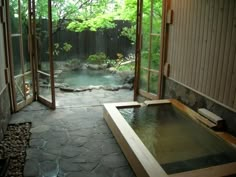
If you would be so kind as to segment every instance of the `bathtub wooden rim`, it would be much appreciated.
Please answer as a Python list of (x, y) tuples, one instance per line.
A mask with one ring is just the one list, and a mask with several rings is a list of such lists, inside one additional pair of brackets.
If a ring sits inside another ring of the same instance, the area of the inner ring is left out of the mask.
[[(158, 177), (169, 177), (152, 155), (129, 125), (125, 120), (118, 110), (117, 107), (122, 108), (123, 106), (128, 108), (128, 104), (114, 103), (111, 104), (104, 104), (104, 118), (106, 121), (113, 134), (120, 146), (122, 150), (134, 171), (137, 177), (157, 177), (156, 174), (159, 174)], [(129, 107), (137, 106), (141, 106), (139, 103), (135, 102), (130, 102), (130, 106)]]
[[(206, 177), (204, 176), (213, 177), (219, 177), (231, 175), (236, 173), (236, 162), (205, 168), (179, 173), (168, 175), (152, 155), (139, 138), (120, 113), (117, 108), (139, 107), (139, 106), (143, 105), (137, 102), (125, 102), (123, 103), (110, 103), (104, 104), (104, 118), (121, 148), (126, 157), (134, 171), (137, 177), (158, 177), (174, 177)], [(191, 116), (198, 116), (198, 114), (186, 106), (174, 99), (168, 99), (170, 100), (165, 100), (149, 101), (149, 105), (158, 104), (166, 104), (170, 103), (179, 108), (180, 107), (186, 113)]]

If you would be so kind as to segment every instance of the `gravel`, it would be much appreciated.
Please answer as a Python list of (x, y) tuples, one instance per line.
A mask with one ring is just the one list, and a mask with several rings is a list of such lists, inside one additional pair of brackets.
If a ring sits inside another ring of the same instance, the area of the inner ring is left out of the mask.
[(26, 154), (26, 149), (29, 145), (30, 133), (31, 123), (23, 123), (19, 124), (9, 124), (6, 132), (5, 133), (4, 138), (0, 143), (0, 159), (8, 158), (10, 159), (8, 169), (7, 176), (10, 177), (23, 177), (23, 173), (25, 160)]

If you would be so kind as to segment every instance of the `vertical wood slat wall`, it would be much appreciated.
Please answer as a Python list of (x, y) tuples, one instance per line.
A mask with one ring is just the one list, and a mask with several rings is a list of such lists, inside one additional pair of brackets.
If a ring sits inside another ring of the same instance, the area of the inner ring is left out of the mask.
[(171, 0), (171, 9), (174, 11), (173, 22), (169, 27), (169, 32), (167, 57), (167, 61), (170, 65), (170, 78), (191, 88), (219, 102), (236, 110), (236, 0)]

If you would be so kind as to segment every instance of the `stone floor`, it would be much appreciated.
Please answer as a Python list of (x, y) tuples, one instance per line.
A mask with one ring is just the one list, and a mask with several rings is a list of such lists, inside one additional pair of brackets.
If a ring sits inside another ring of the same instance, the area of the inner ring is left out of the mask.
[(70, 93), (57, 92), (57, 109), (54, 111), (48, 109), (40, 103), (35, 102), (25, 108), (12, 116), (11, 123), (32, 122), (30, 146), (27, 150), (26, 165), (25, 163), (24, 174), (27, 177), (85, 177), (135, 177), (133, 172), (107, 125), (103, 118), (103, 103), (111, 102), (132, 101), (133, 93), (132, 91), (125, 90), (115, 91), (115, 92), (99, 90), (94, 90), (90, 92)]

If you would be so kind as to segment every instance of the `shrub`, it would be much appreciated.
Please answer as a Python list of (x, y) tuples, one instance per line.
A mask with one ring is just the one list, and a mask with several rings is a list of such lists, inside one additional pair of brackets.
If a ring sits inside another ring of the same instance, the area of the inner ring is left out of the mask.
[(99, 53), (98, 53), (91, 55), (87, 58), (87, 62), (93, 64), (102, 64), (106, 63), (107, 57), (105, 53), (101, 52)]

